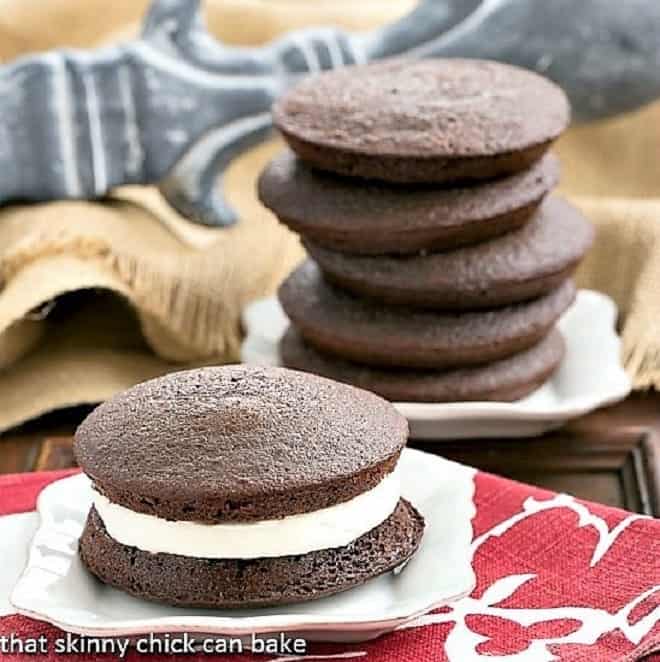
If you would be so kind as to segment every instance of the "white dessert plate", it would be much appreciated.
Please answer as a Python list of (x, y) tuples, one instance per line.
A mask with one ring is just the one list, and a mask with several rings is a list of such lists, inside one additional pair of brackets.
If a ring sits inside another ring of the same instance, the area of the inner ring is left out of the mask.
[[(620, 340), (616, 332), (617, 309), (613, 301), (605, 295), (592, 290), (580, 290), (573, 305), (567, 310), (558, 323), (566, 342), (566, 353), (559, 368), (551, 379), (529, 396), (516, 402), (394, 403), (397, 409), (409, 420), (412, 438), (437, 440), (462, 438), (519, 437), (539, 435), (589, 411), (624, 399), (631, 391), (631, 381), (620, 362)], [(243, 312), (243, 323), (246, 335), (241, 352), (242, 361), (249, 364), (280, 365), (278, 344), (289, 322), (275, 297), (253, 302)]]
[(151, 633), (202, 633), (209, 636), (244, 637), (272, 632), (283, 632), (313, 641), (361, 641), (376, 637), (424, 613), (468, 595), (475, 586), (470, 550), (473, 533), (471, 521), (474, 515), (474, 470), (416, 450), (404, 449), (400, 462), (403, 495), (414, 503), (426, 520), (426, 529), (419, 551), (402, 569), (371, 580), (361, 586), (337, 595), (301, 604), (254, 610), (206, 610), (169, 607), (140, 600), (100, 583), (82, 565), (77, 554), (78, 542), (92, 499), (90, 481), (82, 474), (53, 483), (42, 492), (38, 501), (40, 525), (31, 544), (27, 564), (10, 597), (11, 604), (21, 614), (48, 622), (66, 631), (89, 636), (129, 637)]

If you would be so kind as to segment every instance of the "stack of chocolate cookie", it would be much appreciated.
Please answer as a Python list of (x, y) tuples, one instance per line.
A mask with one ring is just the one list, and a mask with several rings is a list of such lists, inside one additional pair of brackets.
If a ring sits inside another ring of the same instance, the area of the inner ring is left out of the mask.
[(569, 123), (570, 109), (564, 93), (551, 82), (531, 72), (499, 63), (475, 60), (394, 60), (327, 73), (306, 79), (274, 106), (274, 121), (291, 148), (268, 165), (259, 182), (260, 198), (284, 224), (301, 234), (310, 258), (281, 286), (279, 298), (292, 324), (281, 344), (283, 364), (361, 386), (396, 401), (516, 400), (530, 393), (550, 377), (564, 355), (564, 341), (554, 325), (576, 296), (571, 274), (592, 242), (593, 229), (577, 210), (557, 196), (547, 196), (559, 181), (559, 163), (547, 150)]

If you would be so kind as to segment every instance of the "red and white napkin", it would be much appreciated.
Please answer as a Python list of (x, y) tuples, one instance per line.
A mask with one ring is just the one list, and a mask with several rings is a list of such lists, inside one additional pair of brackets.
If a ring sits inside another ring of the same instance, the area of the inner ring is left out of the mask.
[[(660, 521), (557, 494), (484, 473), (476, 473), (473, 563), (479, 584), (470, 597), (421, 618), (399, 630), (371, 642), (356, 644), (312, 644), (306, 658), (274, 657), (251, 655), (217, 657), (225, 662), (238, 660), (291, 662), (295, 659), (322, 660), (356, 660), (360, 662), (477, 662), (541, 662), (553, 660), (577, 662), (619, 662), (646, 659), (660, 662)], [(0, 526), (3, 516), (34, 510), (37, 494), (45, 485), (71, 472), (0, 476)], [(23, 639), (44, 634), (54, 639), (62, 635), (53, 627), (21, 616), (11, 615), (0, 618), (0, 636), (14, 634)], [(1, 657), (8, 662), (33, 659), (9, 654)], [(185, 659), (200, 662), (214, 657), (187, 655)], [(125, 659), (132, 661), (142, 657), (132, 650)], [(75, 655), (65, 657), (72, 662), (84, 659)], [(53, 653), (44, 660), (60, 659)]]

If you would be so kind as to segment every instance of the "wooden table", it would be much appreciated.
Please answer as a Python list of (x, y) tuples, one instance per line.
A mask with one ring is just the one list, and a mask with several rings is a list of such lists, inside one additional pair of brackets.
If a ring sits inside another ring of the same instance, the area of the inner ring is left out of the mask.
[[(595, 412), (573, 422), (562, 429), (539, 438), (523, 439), (468, 440), (433, 442), (411, 440), (411, 445), (485, 470), (581, 497), (638, 512), (660, 516), (660, 393), (635, 394), (623, 403)], [(71, 435), (89, 409), (76, 408), (55, 413), (0, 436), (0, 473), (72, 467)]]

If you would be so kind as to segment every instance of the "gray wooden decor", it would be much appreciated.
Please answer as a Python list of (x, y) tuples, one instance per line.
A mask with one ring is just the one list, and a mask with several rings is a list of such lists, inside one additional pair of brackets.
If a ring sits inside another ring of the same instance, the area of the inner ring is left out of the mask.
[(22, 58), (0, 68), (0, 202), (98, 198), (121, 184), (156, 184), (176, 210), (199, 223), (227, 227), (237, 218), (219, 192), (217, 181), (233, 157), (266, 137), (271, 130), (270, 109), (273, 100), (304, 74), (391, 56), (466, 56), (498, 59), (534, 69), (556, 80), (570, 95), (578, 121), (599, 118), (629, 110), (660, 96), (660, 1), (649, 0), (423, 0), (413, 12), (392, 25), (367, 33), (355, 34), (329, 27), (301, 29), (260, 48), (229, 47), (210, 37), (199, 14), (199, 0), (153, 0), (140, 39), (115, 47), (89, 51), (55, 51)]

